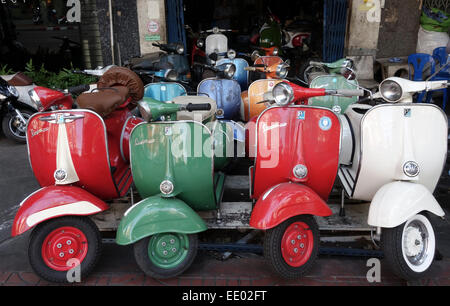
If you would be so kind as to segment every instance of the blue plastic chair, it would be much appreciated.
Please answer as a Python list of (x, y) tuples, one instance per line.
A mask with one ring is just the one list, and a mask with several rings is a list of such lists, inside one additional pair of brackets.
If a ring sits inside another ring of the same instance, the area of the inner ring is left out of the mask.
[[(435, 68), (438, 70), (443, 66), (447, 64), (448, 57), (447, 48), (448, 47), (438, 47), (440, 48), (436, 48), (433, 52), (433, 57), (436, 63), (438, 63), (438, 67)], [(450, 65), (449, 65), (444, 69), (436, 75), (433, 79), (434, 80), (450, 80)], [(449, 95), (448, 96), (449, 90), (450, 89), (443, 89), (444, 93), (443, 108), (445, 110)]]

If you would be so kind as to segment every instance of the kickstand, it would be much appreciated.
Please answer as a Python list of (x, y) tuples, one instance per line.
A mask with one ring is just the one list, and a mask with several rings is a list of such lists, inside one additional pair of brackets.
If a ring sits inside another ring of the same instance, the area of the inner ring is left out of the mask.
[(346, 216), (345, 207), (345, 193), (344, 189), (342, 189), (341, 196), (341, 206), (339, 214), (340, 217), (344, 217)]

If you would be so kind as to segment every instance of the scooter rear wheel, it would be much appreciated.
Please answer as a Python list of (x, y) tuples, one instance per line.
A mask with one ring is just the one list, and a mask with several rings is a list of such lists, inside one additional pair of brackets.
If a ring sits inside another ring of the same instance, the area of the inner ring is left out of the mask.
[(433, 226), (427, 217), (422, 214), (418, 214), (402, 225), (392, 229), (384, 229), (382, 236), (382, 246), (386, 260), (395, 274), (400, 277), (406, 280), (416, 280), (424, 277), (429, 270), (434, 260), (436, 245), (436, 241)]
[(286, 221), (274, 229), (267, 231), (264, 243), (264, 255), (276, 273), (287, 279), (298, 279), (305, 275), (313, 265), (317, 257), (318, 253), (320, 238), (318, 226), (313, 216), (296, 216)]
[[(86, 217), (63, 217), (58, 219), (54, 219), (41, 224), (36, 227), (31, 234), (28, 251), (29, 260), (32, 267), (36, 274), (47, 281), (57, 283), (69, 283), (68, 272), (79, 264), (81, 281), (86, 278), (96, 265), (101, 255), (102, 243), (100, 233), (97, 227), (93, 221)], [(71, 276), (77, 276), (76, 272)]]
[(134, 245), (134, 251), (136, 262), (145, 274), (156, 279), (167, 279), (175, 277), (181, 274), (190, 267), (196, 256), (198, 248), (198, 238), (196, 234), (191, 235), (174, 233), (164, 233), (151, 236), (141, 240)]

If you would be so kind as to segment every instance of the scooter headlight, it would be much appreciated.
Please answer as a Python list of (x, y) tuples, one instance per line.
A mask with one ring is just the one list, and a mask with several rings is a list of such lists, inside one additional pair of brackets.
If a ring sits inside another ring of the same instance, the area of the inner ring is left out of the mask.
[(227, 57), (232, 60), (236, 58), (237, 55), (235, 50), (230, 49), (227, 53)]
[(178, 76), (179, 76), (177, 71), (170, 69), (167, 72), (166, 70), (165, 76), (164, 76), (166, 80), (172, 81), (174, 82), (178, 80)]
[(289, 70), (288, 71), (289, 65), (285, 63), (283, 63), (277, 66), (276, 74), (279, 78), (283, 79), (287, 77)]
[(146, 122), (150, 122), (152, 119), (151, 109), (150, 108), (148, 104), (144, 101), (140, 101), (139, 103), (138, 101), (138, 108), (140, 113), (142, 117)]
[(197, 42), (197, 47), (199, 48), (203, 48), (205, 44), (205, 41), (202, 39), (198, 39)]
[(180, 44), (179, 43), (176, 47), (176, 52), (180, 55), (182, 55), (183, 54), (185, 50), (184, 45)]
[(402, 98), (403, 94), (403, 92), (402, 88), (400, 84), (392, 80), (386, 80), (381, 83), (380, 88), (380, 92), (383, 98), (384, 99), (388, 102), (393, 103), (397, 102)]
[(274, 56), (278, 56), (279, 54), (279, 49), (278, 48), (274, 48), (272, 54)]
[(233, 64), (227, 64), (227, 65), (224, 71), (225, 76), (230, 79), (233, 78), (234, 75), (236, 71), (236, 66)]
[(169, 195), (173, 192), (174, 188), (174, 186), (172, 182), (168, 180), (161, 182), (160, 189), (161, 193), (165, 195)]
[(276, 85), (273, 90), (272, 93), (275, 101), (278, 106), (285, 106), (289, 104), (293, 101), (294, 97), (294, 92), (292, 88), (289, 84), (283, 82)]
[(304, 179), (306, 178), (308, 174), (308, 170), (306, 166), (304, 165), (298, 165), (293, 169), (293, 173), (296, 178), (300, 179)]
[(413, 178), (418, 176), (420, 172), (420, 168), (418, 164), (416, 162), (410, 161), (406, 163), (405, 164), (403, 168), (404, 173), (409, 177)]
[(28, 93), (30, 97), (32, 102), (35, 104), (35, 108), (39, 111), (43, 111), (43, 106), (41, 101), (38, 95), (34, 89), (33, 89), (28, 92)]
[(214, 33), (212, 34), (219, 34), (220, 33), (220, 29), (218, 27), (214, 27), (212, 32)]
[(19, 96), (19, 94), (17, 90), (14, 86), (8, 86), (7, 88), (9, 92), (11, 95), (12, 96), (16, 98), (20, 97)]

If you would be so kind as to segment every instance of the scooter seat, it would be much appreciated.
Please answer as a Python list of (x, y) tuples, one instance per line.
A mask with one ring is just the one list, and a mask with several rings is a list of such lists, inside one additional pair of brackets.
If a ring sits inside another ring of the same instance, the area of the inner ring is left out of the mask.
[(33, 85), (33, 80), (27, 76), (23, 73), (21, 72), (19, 72), (14, 75), (13, 76), (11, 79), (7, 80), (8, 84), (12, 86), (19, 87), (24, 86), (28, 86)]
[(126, 102), (129, 96), (129, 89), (124, 86), (116, 86), (109, 88), (99, 88), (97, 92), (86, 93), (82, 94), (78, 97), (77, 102), (80, 108), (91, 110), (97, 113), (103, 118), (107, 117), (113, 112), (121, 105)]

